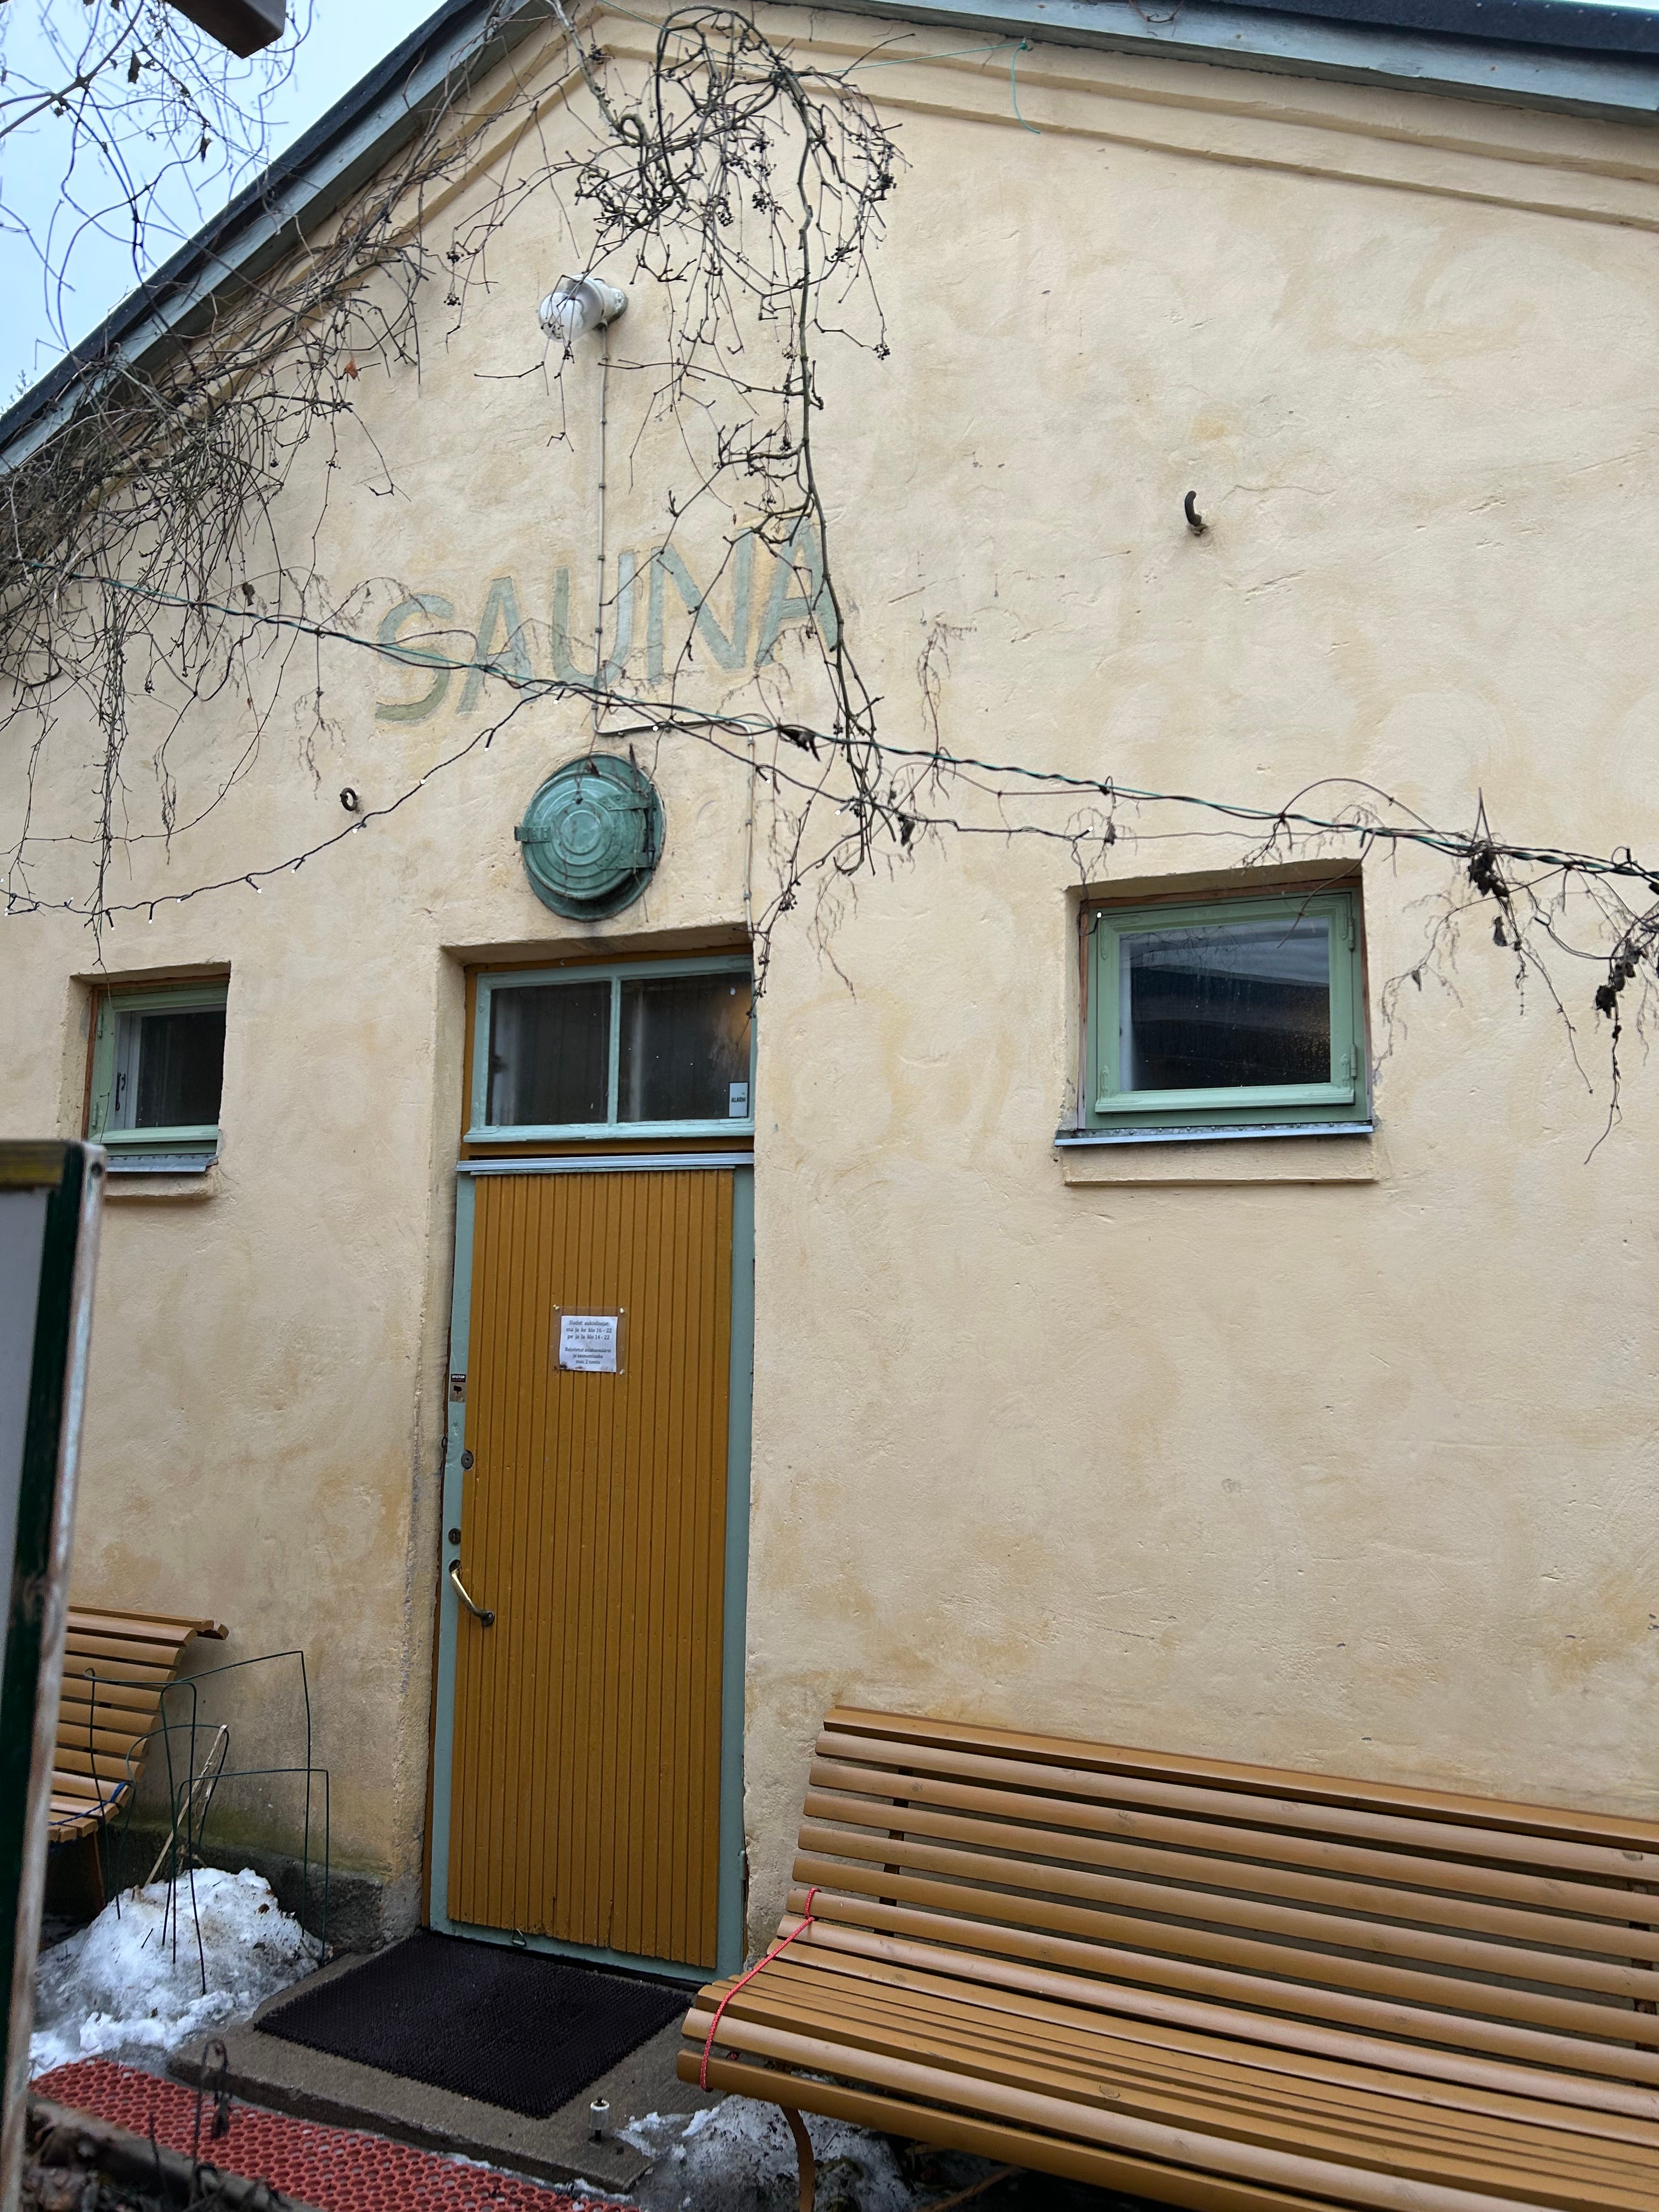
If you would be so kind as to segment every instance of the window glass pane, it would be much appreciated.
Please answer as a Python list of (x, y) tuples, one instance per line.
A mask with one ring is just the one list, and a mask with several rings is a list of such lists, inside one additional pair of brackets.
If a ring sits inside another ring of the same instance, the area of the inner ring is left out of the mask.
[(220, 1112), (227, 1012), (222, 1008), (134, 1012), (118, 1017), (125, 1035), (118, 1043), (117, 1090), (111, 1118), (113, 1126), (137, 1129), (216, 1126)]
[(1331, 916), (1322, 914), (1237, 920), (1127, 932), (1120, 938), (1120, 1088), (1124, 1091), (1170, 1091), (1328, 1083), (1332, 1079), (1329, 974)]
[(489, 1058), (486, 1119), (493, 1126), (551, 1125), (603, 1121), (606, 1119), (611, 988), (609, 981), (495, 989), (490, 994)]
[(746, 973), (641, 979), (622, 983), (618, 1114), (623, 1121), (748, 1119), (752, 985)]

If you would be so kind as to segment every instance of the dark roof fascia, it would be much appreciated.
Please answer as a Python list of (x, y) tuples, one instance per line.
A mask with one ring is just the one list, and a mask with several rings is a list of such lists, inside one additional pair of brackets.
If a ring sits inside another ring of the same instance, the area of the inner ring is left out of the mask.
[[(836, 0), (843, 11), (1019, 40), (1041, 41), (1428, 93), (1571, 113), (1601, 120), (1649, 125), (1659, 116), (1659, 14), (1613, 4), (1589, 5), (1579, 0), (1281, 0), (1272, 9), (1234, 5), (1226, 0)], [(1583, 45), (1555, 43), (1569, 36)]]
[[(1227, 0), (836, 0), (836, 11), (1021, 40), (1176, 58), (1540, 108), (1627, 124), (1650, 125), (1659, 114), (1659, 12), (1578, 0), (1280, 0), (1270, 9)], [(84, 377), (113, 357), (146, 364), (181, 337), (227, 284), (247, 285), (386, 162), (420, 125), (453, 73), (472, 82), (553, 15), (552, 0), (445, 0), (441, 7), (0, 418), (0, 465), (15, 465), (66, 416)]]
[(1601, 53), (1615, 57), (1659, 56), (1659, 13), (1650, 8), (1607, 4), (1607, 0), (1271, 0), (1273, 12), (1384, 29), (1422, 32), (1437, 38), (1464, 38), (1492, 45), (1529, 46), (1550, 49), (1558, 53)]
[(444, 0), (444, 4), (117, 307), (92, 333), (0, 416), (0, 460), (15, 466), (66, 417), (86, 380), (107, 362), (151, 362), (184, 337), (227, 287), (247, 288), (307, 232), (312, 231), (416, 134), (455, 76), (474, 82), (550, 17), (545, 0), (526, 0), (503, 9), (497, 0)]

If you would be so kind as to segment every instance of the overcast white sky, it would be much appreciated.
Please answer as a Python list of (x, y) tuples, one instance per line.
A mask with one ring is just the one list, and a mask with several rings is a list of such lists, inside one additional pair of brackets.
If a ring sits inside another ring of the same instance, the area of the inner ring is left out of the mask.
[[(280, 152), (331, 107), (379, 60), (435, 10), (440, 0), (289, 0), (291, 22), (309, 25), (295, 52), (292, 75), (273, 96), (270, 154)], [(0, 409), (52, 366), (62, 351), (39, 259), (9, 228), (0, 238), (0, 269), (5, 278), (4, 310), (0, 315)], [(40, 240), (59, 209), (58, 195), (63, 173), (62, 125), (49, 117), (30, 131), (20, 131), (0, 143), (0, 200), (8, 214)], [(100, 236), (82, 236), (69, 269), (72, 289), (62, 309), (64, 331), (72, 342), (89, 332), (135, 286), (131, 251)], [(44, 77), (51, 65), (34, 14), (17, 0), (0, 0), (3, 58), (9, 70)], [(157, 265), (249, 179), (221, 179), (212, 195), (196, 204), (181, 195), (173, 210), (174, 234), (157, 234), (151, 265)], [(67, 0), (67, 9), (81, 15), (82, 0)], [(66, 0), (47, 0), (48, 7), (64, 8)]]
[[(134, 287), (135, 271), (131, 250), (99, 236), (82, 236), (72, 256), (58, 330), (38, 258), (9, 228), (0, 237), (0, 270), (5, 276), (4, 314), (0, 314), (0, 409), (8, 404), (58, 360), (64, 336), (73, 343), (92, 330)], [(439, 0), (289, 0), (291, 20), (309, 26), (295, 50), (291, 78), (273, 95), (271, 155), (281, 151), (347, 92), (378, 60), (434, 12)], [(0, 208), (39, 240), (64, 214), (59, 198), (64, 150), (47, 118), (32, 131), (19, 131), (0, 143)], [(0, 0), (0, 52), (14, 74), (24, 69), (42, 76), (50, 68), (36, 21), (21, 0)], [(150, 265), (161, 262), (248, 179), (221, 179), (198, 200), (181, 195), (173, 209), (173, 235), (156, 229)], [(37, 7), (81, 15), (82, 0), (36, 0)], [(1602, 4), (1650, 5), (1650, 0), (1602, 0)]]

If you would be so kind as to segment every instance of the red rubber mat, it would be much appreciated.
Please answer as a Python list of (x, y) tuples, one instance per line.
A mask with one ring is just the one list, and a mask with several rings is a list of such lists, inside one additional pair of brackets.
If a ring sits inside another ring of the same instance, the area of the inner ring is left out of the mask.
[[(199, 2156), (228, 2172), (267, 2181), (276, 2189), (328, 2212), (605, 2212), (608, 2200), (539, 2184), (360, 2131), (316, 2124), (233, 2101), (228, 2135), (212, 2140), (213, 2100), (204, 2097)], [(197, 2092), (137, 2069), (95, 2057), (62, 2067), (33, 2081), (31, 2093), (147, 2136), (153, 2123), (157, 2142), (188, 2155), (192, 2152), (197, 2110)]]

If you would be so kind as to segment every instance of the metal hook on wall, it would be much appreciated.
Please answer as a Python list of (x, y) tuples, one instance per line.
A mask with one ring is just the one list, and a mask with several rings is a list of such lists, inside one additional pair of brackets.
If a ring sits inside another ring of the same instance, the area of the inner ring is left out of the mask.
[(1195, 491), (1188, 489), (1184, 501), (1184, 514), (1188, 529), (1195, 537), (1206, 534), (1207, 526), (1195, 507)]

